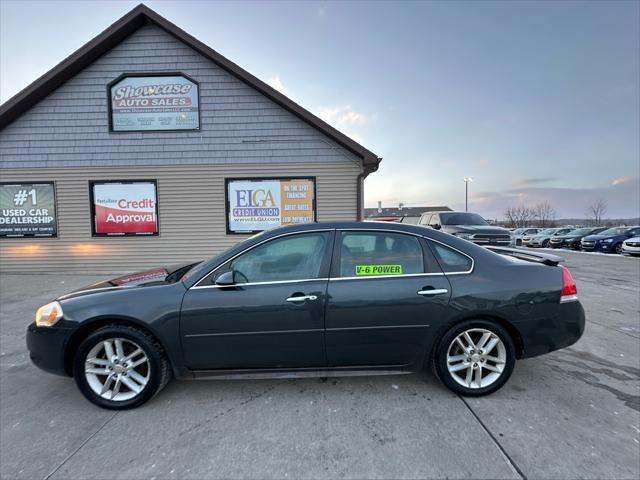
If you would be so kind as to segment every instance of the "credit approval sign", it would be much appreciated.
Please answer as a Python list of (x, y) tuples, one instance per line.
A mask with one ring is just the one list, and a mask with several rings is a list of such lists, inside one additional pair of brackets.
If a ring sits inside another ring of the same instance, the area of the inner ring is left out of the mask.
[(91, 187), (91, 201), (93, 224), (93, 235), (97, 236), (112, 235), (158, 235), (158, 227), (156, 185), (155, 181), (125, 181), (121, 182), (92, 182)]
[(226, 179), (227, 229), (228, 233), (253, 233), (291, 224), (314, 222), (316, 218), (315, 199), (315, 178), (263, 178), (241, 179)]

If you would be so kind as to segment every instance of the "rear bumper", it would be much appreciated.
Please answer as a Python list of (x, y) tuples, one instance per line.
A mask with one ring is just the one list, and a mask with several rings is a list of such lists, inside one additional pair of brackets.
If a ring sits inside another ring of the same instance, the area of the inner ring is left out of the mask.
[(557, 315), (553, 318), (532, 322), (524, 322), (518, 326), (523, 339), (523, 358), (533, 357), (570, 346), (577, 342), (584, 333), (585, 325), (585, 312), (579, 301), (560, 303)]
[(33, 323), (27, 328), (26, 342), (32, 362), (41, 369), (50, 373), (67, 376), (64, 364), (64, 355), (65, 347), (73, 329), (69, 329), (56, 327), (50, 327), (40, 328)]

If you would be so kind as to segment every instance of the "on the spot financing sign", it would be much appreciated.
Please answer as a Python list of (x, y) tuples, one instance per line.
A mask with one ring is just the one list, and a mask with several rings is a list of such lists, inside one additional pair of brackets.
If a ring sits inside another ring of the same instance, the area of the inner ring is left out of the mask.
[(185, 77), (181, 76), (127, 76), (110, 87), (111, 127), (113, 131), (191, 130), (199, 129), (199, 104), (198, 85)]
[(303, 223), (310, 223), (315, 221), (315, 180), (311, 178), (289, 179), (227, 179), (227, 228), (229, 232), (238, 233), (247, 233), (261, 231), (285, 225)]
[(93, 235), (154, 235), (158, 233), (156, 186), (155, 182), (149, 181), (141, 181), (137, 182), (116, 182), (102, 183), (96, 182), (92, 184), (93, 230)]
[(6, 183), (0, 184), (0, 237), (12, 237), (57, 236), (57, 223), (55, 205), (55, 195), (53, 182), (41, 182), (39, 183), (30, 183), (14, 184)]

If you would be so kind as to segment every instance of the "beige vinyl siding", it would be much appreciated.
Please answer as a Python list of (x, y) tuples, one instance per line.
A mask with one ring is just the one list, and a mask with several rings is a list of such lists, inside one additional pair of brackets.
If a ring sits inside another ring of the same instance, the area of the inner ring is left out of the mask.
[[(0, 178), (4, 182), (56, 181), (58, 238), (0, 238), (0, 271), (5, 272), (34, 272), (121, 273), (166, 264), (199, 260), (219, 253), (246, 237), (246, 235), (226, 235), (224, 179), (230, 177), (271, 177), (316, 176), (316, 204), (318, 221), (355, 220), (357, 215), (356, 189), (357, 177), (362, 170), (361, 166), (351, 162), (326, 163), (150, 166), (69, 168), (3, 169)], [(89, 180), (122, 180), (151, 179), (157, 180), (158, 209), (160, 234), (156, 237), (92, 237), (89, 201)]]

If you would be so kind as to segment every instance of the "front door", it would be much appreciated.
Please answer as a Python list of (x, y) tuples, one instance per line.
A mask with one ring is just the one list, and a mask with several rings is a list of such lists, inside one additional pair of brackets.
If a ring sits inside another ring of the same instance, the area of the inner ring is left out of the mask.
[(326, 317), (326, 340), (329, 366), (395, 366), (412, 364), (422, 359), (438, 325), (446, 321), (448, 303), (450, 296), (450, 285), (424, 240), (420, 237), (407, 234), (374, 230), (370, 231), (345, 231), (338, 233), (328, 291), (328, 301)]
[[(193, 287), (185, 294), (181, 314), (181, 336), (186, 365), (191, 369), (241, 369), (303, 367), (326, 367), (324, 336), (324, 313), (333, 231), (316, 231), (282, 236), (261, 243), (231, 260)], [(216, 285), (216, 280), (223, 272), (233, 272), (234, 285)]]

